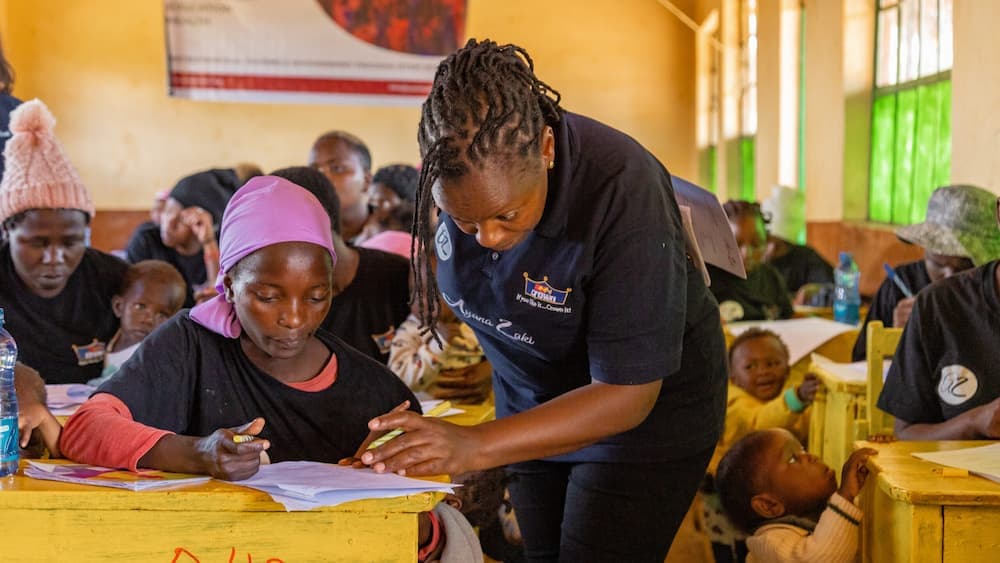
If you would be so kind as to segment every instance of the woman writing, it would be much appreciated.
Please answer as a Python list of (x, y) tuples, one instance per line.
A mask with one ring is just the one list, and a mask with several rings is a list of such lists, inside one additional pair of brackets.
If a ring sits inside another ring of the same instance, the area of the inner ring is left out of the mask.
[[(668, 171), (636, 141), (600, 123), (560, 109), (559, 94), (535, 77), (531, 58), (520, 47), (473, 40), (442, 62), (423, 110), (418, 137), (423, 158), (413, 235), (422, 249), (412, 258), (417, 272), (429, 272), (432, 251), (438, 258), (437, 275), (417, 275), (424, 326), (434, 326), (439, 295), (475, 332), (494, 371), (498, 420), (466, 428), (397, 411), (372, 420), (372, 430), (402, 427), (406, 433), (361, 457), (377, 471), (393, 471), (413, 475), (460, 472), (504, 465), (514, 477), (511, 489), (529, 560), (617, 560), (662, 562), (711, 456), (723, 419), (726, 378), (724, 344), (717, 305), (686, 253), (680, 220)], [(435, 204), (442, 212), (436, 232), (430, 231), (431, 211)]]

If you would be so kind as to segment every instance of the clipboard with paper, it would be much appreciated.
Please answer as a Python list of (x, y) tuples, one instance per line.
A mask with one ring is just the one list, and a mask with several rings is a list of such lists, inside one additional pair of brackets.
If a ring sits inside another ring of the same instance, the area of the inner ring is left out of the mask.
[(715, 195), (682, 178), (671, 176), (676, 200), (680, 209), (688, 253), (701, 272), (707, 286), (711, 286), (711, 279), (706, 266), (707, 263), (745, 279), (746, 273), (739, 248), (733, 235), (727, 216)]

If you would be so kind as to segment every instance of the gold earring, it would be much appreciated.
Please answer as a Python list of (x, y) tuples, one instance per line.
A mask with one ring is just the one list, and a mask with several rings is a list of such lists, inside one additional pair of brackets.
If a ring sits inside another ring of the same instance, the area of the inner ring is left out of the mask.
[(553, 169), (555, 164), (554, 165), (554, 160), (550, 161), (549, 161), (548, 165), (548, 169)]

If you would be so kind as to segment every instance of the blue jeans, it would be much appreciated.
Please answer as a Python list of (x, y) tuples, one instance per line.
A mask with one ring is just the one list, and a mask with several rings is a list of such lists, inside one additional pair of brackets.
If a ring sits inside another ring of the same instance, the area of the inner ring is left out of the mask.
[(647, 463), (573, 463), (533, 461), (511, 465), (508, 470), (512, 477), (509, 488), (523, 539), (526, 559), (532, 562), (640, 562), (663, 563), (675, 535), (701, 482), (715, 446), (695, 455), (663, 462)]

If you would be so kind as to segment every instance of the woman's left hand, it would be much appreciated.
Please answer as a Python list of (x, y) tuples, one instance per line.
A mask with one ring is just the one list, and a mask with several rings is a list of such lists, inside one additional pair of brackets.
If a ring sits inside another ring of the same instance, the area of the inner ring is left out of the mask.
[(368, 426), (374, 431), (384, 431), (399, 428), (405, 430), (403, 434), (372, 450), (366, 451), (360, 456), (361, 461), (378, 473), (391, 472), (409, 476), (455, 474), (482, 468), (478, 457), (481, 450), (480, 430), (475, 426), (460, 426), (434, 418), (427, 418), (410, 411), (390, 413), (373, 419)]

